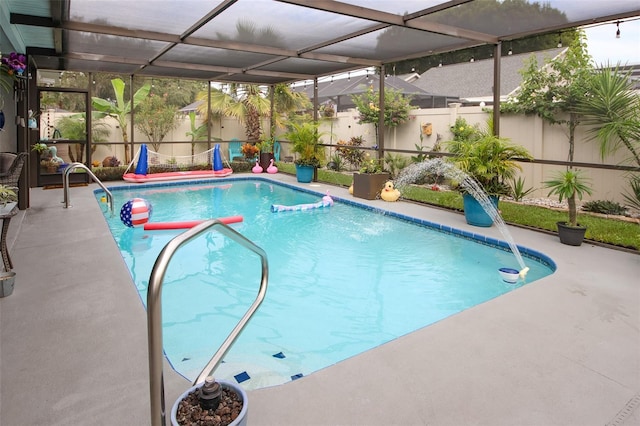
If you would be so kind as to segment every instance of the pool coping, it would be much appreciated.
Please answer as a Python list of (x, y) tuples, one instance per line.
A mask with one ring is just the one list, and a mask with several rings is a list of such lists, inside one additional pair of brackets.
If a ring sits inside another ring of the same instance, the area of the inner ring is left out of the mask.
[[(578, 425), (591, 424), (640, 424), (640, 302), (640, 288), (637, 284), (640, 256), (587, 244), (575, 248), (561, 245), (556, 236), (510, 226), (515, 241), (552, 258), (558, 266), (554, 274), (332, 366), (289, 383), (249, 392), (249, 425), (406, 424)], [(0, 423), (6, 426), (84, 424), (89, 417), (93, 424), (149, 424), (146, 318), (122, 260), (93, 195), (94, 183), (87, 187), (71, 188), (71, 209), (61, 207), (62, 190), (31, 189), (32, 207), (12, 220), (9, 241), (16, 279), (15, 293), (0, 300)], [(361, 200), (364, 204), (499, 240), (498, 230), (471, 228), (460, 214), (411, 203)], [(260, 177), (347, 199), (351, 198), (346, 189), (324, 184), (298, 184), (292, 176), (279, 174)], [(166, 366), (164, 379), (167, 408), (190, 384)]]

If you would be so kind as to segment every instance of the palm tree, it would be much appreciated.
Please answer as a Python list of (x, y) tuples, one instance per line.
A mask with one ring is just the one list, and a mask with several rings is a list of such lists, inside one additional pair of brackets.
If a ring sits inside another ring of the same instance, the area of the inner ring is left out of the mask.
[[(82, 140), (86, 139), (86, 126), (85, 113), (62, 117), (56, 124), (55, 131), (58, 131), (65, 139), (72, 140)], [(97, 148), (96, 143), (102, 143), (107, 142), (110, 133), (105, 123), (94, 121), (92, 127), (91, 132), (92, 140), (91, 153), (93, 154)], [(81, 143), (68, 144), (68, 154), (72, 162), (83, 162), (85, 148), (85, 144)]]
[(608, 66), (595, 71), (588, 83), (587, 94), (579, 104), (579, 111), (584, 116), (583, 123), (592, 127), (588, 130), (592, 137), (600, 142), (600, 151), (603, 158), (608, 154), (613, 153), (623, 146), (628, 150), (634, 162), (640, 167), (640, 96), (634, 89), (634, 84), (627, 73), (621, 72), (619, 64), (612, 68)]
[(290, 113), (300, 111), (305, 111), (312, 108), (311, 102), (305, 92), (294, 92), (288, 84), (278, 84), (272, 87), (274, 98), (274, 123), (272, 123), (272, 135), (276, 127), (285, 128), (287, 123), (289, 122), (288, 117)]
[[(210, 100), (211, 104), (210, 119), (211, 122), (213, 114), (218, 114), (237, 118), (245, 127), (246, 138), (250, 142), (259, 142), (261, 135), (261, 118), (269, 115), (270, 109), (270, 105), (269, 101), (258, 85), (238, 85), (234, 84), (230, 86), (229, 93), (219, 89), (212, 89)], [(198, 108), (198, 112), (206, 116), (207, 110), (207, 102), (202, 102)], [(207, 96), (206, 92), (201, 92), (196, 99), (206, 101)]]
[(447, 143), (448, 151), (454, 155), (450, 160), (461, 170), (475, 179), (489, 195), (502, 195), (511, 193), (510, 188), (506, 182), (514, 178), (517, 172), (522, 170), (518, 160), (527, 159), (533, 159), (526, 148), (514, 143), (509, 139), (494, 135), (493, 120), (491, 115), (487, 120), (485, 129), (472, 131), (465, 137), (459, 137)]
[[(231, 84), (228, 91), (211, 89), (211, 113), (234, 117), (240, 120), (245, 126), (246, 137), (249, 142), (259, 142), (262, 136), (261, 119), (271, 115), (270, 95), (261, 86), (250, 84)], [(262, 45), (284, 45), (284, 40), (274, 27), (260, 27), (247, 19), (240, 19), (236, 25), (236, 33), (232, 36), (220, 32), (217, 37), (221, 40)], [(304, 95), (294, 93), (286, 84), (280, 84), (272, 87), (274, 98), (274, 123), (270, 123), (272, 136), (276, 126), (284, 129), (284, 118), (286, 113), (309, 105), (308, 98)], [(206, 114), (207, 105), (204, 101), (197, 110), (201, 113)], [(202, 92), (198, 95), (197, 100), (207, 100), (206, 92)]]

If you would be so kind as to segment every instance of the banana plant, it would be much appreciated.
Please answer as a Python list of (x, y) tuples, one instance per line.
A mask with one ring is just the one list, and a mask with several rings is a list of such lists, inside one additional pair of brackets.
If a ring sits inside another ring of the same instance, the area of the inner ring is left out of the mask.
[[(129, 149), (128, 126), (128, 116), (132, 110), (131, 100), (125, 102), (124, 97), (125, 83), (121, 78), (111, 79), (111, 81), (114, 91), (116, 102), (114, 103), (108, 100), (96, 97), (92, 97), (92, 106), (94, 110), (98, 112), (98, 118), (102, 118), (108, 116), (112, 117), (116, 119), (121, 130), (125, 151), (125, 161), (127, 164), (131, 161)], [(135, 93), (133, 97), (134, 108), (145, 98), (148, 96), (151, 88), (150, 84), (146, 83), (139, 89)]]
[(207, 127), (206, 123), (196, 126), (196, 114), (193, 110), (189, 113), (190, 127), (190, 131), (186, 132), (186, 136), (191, 137), (191, 156), (194, 157), (195, 141), (207, 140)]

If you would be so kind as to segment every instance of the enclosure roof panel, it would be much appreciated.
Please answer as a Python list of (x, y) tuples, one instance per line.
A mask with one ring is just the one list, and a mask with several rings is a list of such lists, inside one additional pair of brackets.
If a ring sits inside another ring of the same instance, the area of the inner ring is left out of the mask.
[(2, 2), (2, 16), (10, 16), (10, 23), (2, 28), (15, 47), (22, 47), (37, 67), (88, 72), (104, 71), (163, 77), (177, 77), (271, 84), (303, 80), (486, 44), (493, 44), (537, 34), (550, 33), (585, 25), (640, 16), (640, 3), (632, 0), (552, 0), (537, 2), (524, 0), (505, 2), (494, 0), (344, 0), (178, 0), (7, 0)]

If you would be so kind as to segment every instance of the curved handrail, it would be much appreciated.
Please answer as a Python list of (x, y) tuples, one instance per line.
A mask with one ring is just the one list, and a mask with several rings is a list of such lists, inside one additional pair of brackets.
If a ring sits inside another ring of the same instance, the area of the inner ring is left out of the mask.
[(163, 279), (170, 261), (177, 250), (189, 241), (213, 227), (220, 227), (219, 231), (237, 243), (259, 255), (261, 259), (262, 275), (258, 294), (255, 300), (194, 382), (194, 385), (203, 382), (205, 377), (210, 374), (218, 365), (262, 302), (266, 294), (268, 279), (268, 264), (266, 252), (241, 234), (218, 220), (212, 219), (198, 225), (177, 236), (167, 243), (157, 258), (151, 273), (147, 293), (147, 314), (151, 415), (151, 425), (156, 426), (165, 426), (165, 410), (163, 372), (162, 309), (161, 299)]
[(105, 191), (110, 210), (111, 216), (115, 215), (114, 214), (113, 195), (86, 165), (78, 162), (72, 163), (64, 169), (63, 174), (64, 207), (67, 208), (69, 207), (69, 175), (71, 171), (78, 168), (83, 169), (87, 172), (92, 179)]

